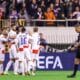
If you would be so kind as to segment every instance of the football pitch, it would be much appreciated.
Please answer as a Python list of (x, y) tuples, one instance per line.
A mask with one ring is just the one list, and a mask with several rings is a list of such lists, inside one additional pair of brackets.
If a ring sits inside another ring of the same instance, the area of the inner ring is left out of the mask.
[(4, 75), (0, 76), (0, 80), (80, 80), (80, 72), (78, 70), (77, 76), (74, 78), (67, 78), (67, 75), (69, 75), (73, 72), (71, 71), (37, 71), (35, 76), (27, 76), (15, 75), (11, 72), (10, 71), (9, 75)]

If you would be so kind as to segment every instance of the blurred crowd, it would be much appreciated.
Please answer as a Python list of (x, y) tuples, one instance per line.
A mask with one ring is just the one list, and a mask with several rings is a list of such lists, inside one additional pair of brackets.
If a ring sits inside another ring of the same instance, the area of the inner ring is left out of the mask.
[[(42, 19), (46, 20), (56, 20), (71, 19), (76, 19), (80, 20), (80, 0), (0, 0), (0, 19), (12, 19), (12, 22), (16, 21), (18, 19), (22, 19), (20, 20), (29, 22), (31, 18), (32, 19), (37, 19), (42, 20)], [(51, 26), (56, 25), (56, 22), (54, 21), (55, 22), (49, 21), (47, 21), (46, 24), (46, 25), (50, 25)], [(36, 24), (36, 25), (41, 26), (43, 25), (43, 22), (38, 21)], [(63, 24), (65, 24), (65, 22), (62, 23), (58, 22), (58, 23), (62, 25)], [(72, 22), (69, 22), (69, 25), (72, 25)], [(76, 21), (75, 22), (76, 24)]]

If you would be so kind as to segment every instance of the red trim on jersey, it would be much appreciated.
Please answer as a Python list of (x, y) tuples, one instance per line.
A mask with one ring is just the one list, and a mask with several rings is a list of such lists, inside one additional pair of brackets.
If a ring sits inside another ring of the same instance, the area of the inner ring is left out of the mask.
[(5, 50), (2, 50), (2, 54), (6, 53), (5, 52)]
[(18, 51), (23, 51), (24, 49), (23, 48), (19, 48)]
[(39, 53), (39, 50), (38, 49), (34, 49), (33, 48), (32, 53), (37, 54)]
[(24, 45), (23, 48), (28, 48), (30, 46)]

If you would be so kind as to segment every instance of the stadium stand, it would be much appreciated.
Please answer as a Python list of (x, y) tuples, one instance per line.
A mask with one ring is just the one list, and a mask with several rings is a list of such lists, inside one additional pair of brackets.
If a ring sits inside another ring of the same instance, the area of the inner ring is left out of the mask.
[[(5, 19), (9, 19), (11, 15), (13, 17), (13, 22), (15, 22), (14, 20), (17, 19), (25, 19), (27, 23), (28, 21), (29, 23), (29, 19), (36, 19), (43, 20), (41, 19), (45, 20), (48, 18), (46, 18), (45, 14), (48, 8), (50, 8), (50, 13), (52, 10), (52, 14), (53, 12), (55, 19), (56, 17), (56, 20), (60, 19), (61, 20), (72, 19), (76, 19), (80, 20), (80, 0), (0, 0), (0, 19)], [(65, 25), (65, 21), (63, 22), (60, 21), (56, 22), (53, 21), (53, 24), (49, 24), (52, 26), (59, 25)], [(70, 21), (68, 22), (69, 26), (73, 26), (78, 23), (80, 22), (78, 21)], [(43, 26), (42, 20), (41, 22), (39, 21), (37, 21), (36, 25), (39, 26)], [(51, 18), (47, 19), (49, 20), (54, 20), (54, 18), (49, 19)], [(31, 21), (30, 24), (31, 25), (32, 25)], [(1, 23), (1, 20), (0, 21)], [(20, 23), (20, 20), (19, 21)]]

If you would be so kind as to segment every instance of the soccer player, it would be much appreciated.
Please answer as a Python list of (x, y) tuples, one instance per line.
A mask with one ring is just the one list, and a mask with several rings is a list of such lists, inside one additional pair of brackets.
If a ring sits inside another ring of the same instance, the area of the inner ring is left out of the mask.
[(8, 43), (9, 49), (9, 57), (10, 59), (8, 63), (7, 64), (6, 68), (4, 72), (4, 74), (8, 74), (8, 71), (11, 65), (13, 64), (14, 65), (13, 69), (14, 67), (14, 74), (17, 75), (17, 67), (16, 66), (18, 65), (18, 61), (17, 58), (18, 60), (17, 53), (16, 43), (17, 45), (16, 40), (16, 35), (17, 35), (15, 30), (15, 26), (12, 26), (12, 28), (8, 34), (9, 44)]
[(3, 63), (5, 59), (5, 45), (7, 41), (8, 34), (5, 32), (4, 33), (4, 29), (2, 33), (0, 36), (0, 75), (3, 75)]
[(72, 51), (76, 50), (76, 55), (74, 63), (74, 69), (73, 74), (68, 76), (68, 78), (74, 78), (76, 75), (78, 68), (78, 67), (80, 63), (80, 26), (78, 27), (75, 28), (75, 29), (77, 33), (79, 33), (78, 39), (77, 40), (75, 44), (70, 48), (68, 49)]
[(32, 75), (35, 75), (36, 65), (37, 59), (38, 61), (39, 54), (40, 42), (40, 37), (38, 32), (38, 28), (36, 27), (34, 28), (33, 28), (32, 41), (32, 46), (31, 44), (32, 50)]
[[(18, 45), (18, 53), (19, 63), (22, 74), (23, 75), (25, 75), (25, 72), (31, 72), (30, 71), (30, 63), (31, 59), (30, 54), (29, 41), (29, 36), (30, 35), (26, 34), (26, 29), (24, 27), (20, 30), (22, 31), (17, 35)], [(25, 71), (23, 70), (25, 69)]]

